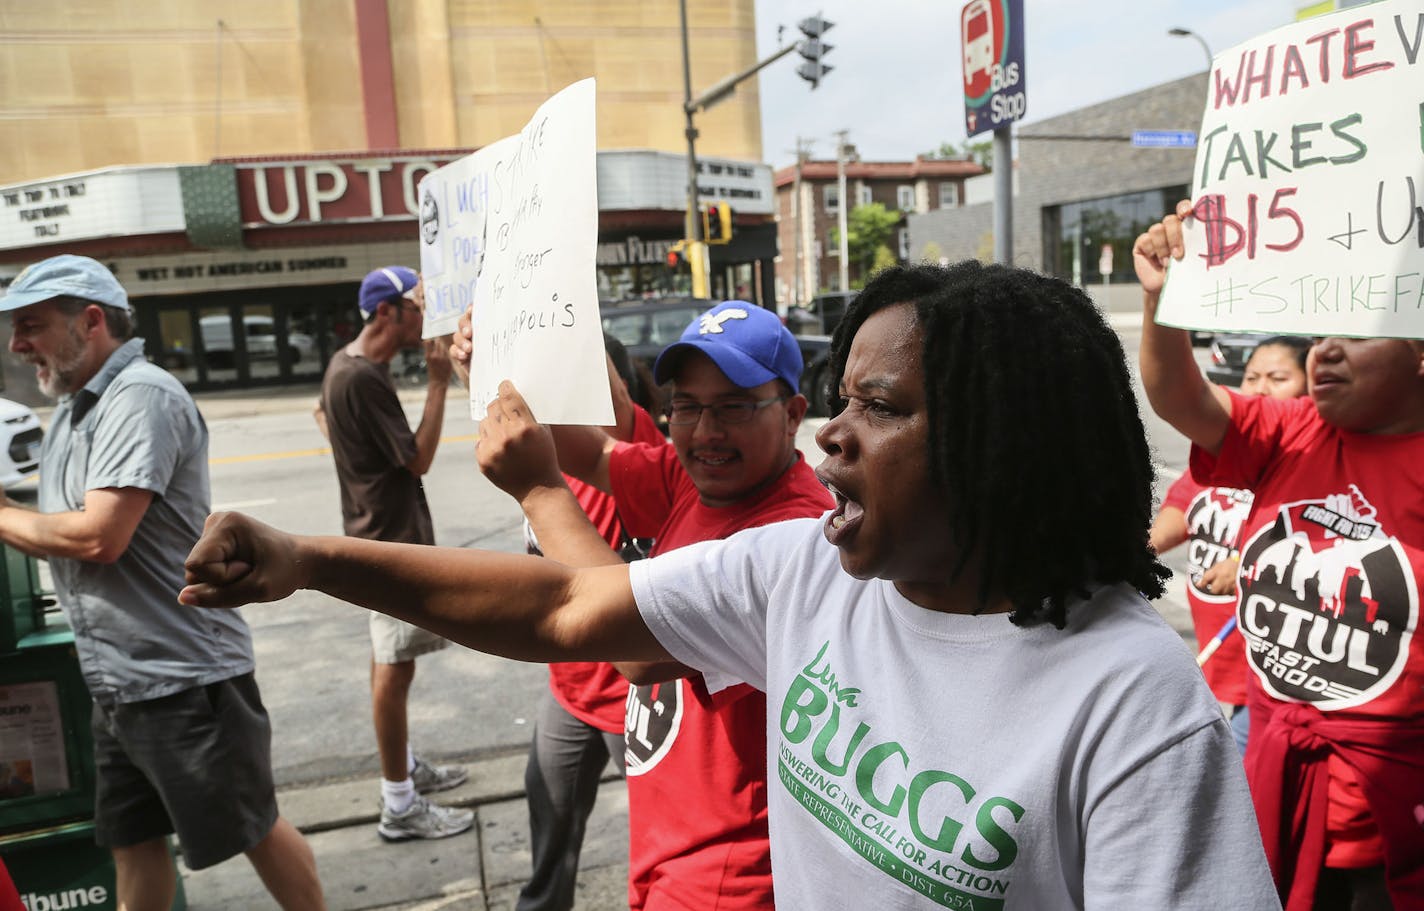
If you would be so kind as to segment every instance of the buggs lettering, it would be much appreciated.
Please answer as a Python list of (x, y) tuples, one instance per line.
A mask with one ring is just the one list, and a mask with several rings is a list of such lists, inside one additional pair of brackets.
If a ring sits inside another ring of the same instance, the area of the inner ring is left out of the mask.
[[(1006, 797), (992, 796), (981, 799), (973, 785), (953, 772), (929, 768), (918, 770), (906, 750), (895, 741), (878, 742), (869, 725), (858, 722), (848, 739), (841, 736), (843, 708), (857, 708), (861, 689), (849, 686), (836, 675), (827, 656), (828, 642), (792, 682), (781, 706), (780, 730), (786, 745), (810, 744), (810, 763), (796, 763), (796, 775), (829, 795), (831, 779), (842, 779), (836, 794), (852, 815), (866, 829), (919, 864), (927, 860), (924, 851), (903, 852), (899, 829), (906, 830), (921, 848), (954, 856), (980, 871), (1002, 871), (1012, 864), (1019, 850), (1013, 833), (1024, 816), (1024, 808)], [(952, 815), (929, 809), (947, 805), (962, 805), (964, 812)], [(858, 797), (864, 807), (848, 804), (844, 797)], [(973, 832), (961, 839), (967, 822), (973, 826)], [(792, 750), (783, 746), (783, 763)], [(893, 787), (884, 794), (884, 784), (893, 782)], [(862, 815), (865, 806), (874, 812)]]

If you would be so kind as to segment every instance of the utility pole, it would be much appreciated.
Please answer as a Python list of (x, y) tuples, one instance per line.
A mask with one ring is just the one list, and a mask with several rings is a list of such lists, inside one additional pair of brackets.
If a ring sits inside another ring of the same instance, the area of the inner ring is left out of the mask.
[(805, 239), (803, 233), (803, 187), (802, 182), (803, 166), (809, 155), (810, 141), (797, 136), (796, 145), (796, 166), (793, 193), (793, 222), (795, 253), (794, 292), (792, 306), (801, 306), (807, 301), (804, 292), (805, 250)]
[(688, 241), (689, 262), (692, 272), (692, 297), (706, 300), (710, 295), (710, 265), (705, 244), (701, 232), (698, 197), (698, 172), (696, 159), (695, 144), (698, 134), (693, 121), (694, 110), (692, 94), (686, 0), (679, 0), (684, 77), (684, 95), (685, 133), (687, 144), (687, 205), (684, 233)]
[(692, 292), (694, 297), (705, 299), (710, 295), (710, 255), (701, 226), (695, 141), (698, 135), (692, 116), (731, 95), (739, 84), (772, 63), (796, 50), (810, 62), (797, 71), (815, 87), (820, 77), (831, 70), (819, 61), (829, 47), (809, 39), (823, 33), (833, 25), (814, 16), (799, 25), (808, 40), (788, 45), (743, 71), (728, 76), (695, 98), (692, 93), (686, 0), (679, 0), (680, 23), (683, 55), (685, 132), (688, 151), (688, 180), (685, 234), (692, 273)]
[(845, 170), (847, 151), (847, 130), (836, 131), (837, 141), (838, 218), (839, 262), (839, 290), (843, 292), (849, 290), (848, 237), (847, 224), (847, 211), (849, 206)]

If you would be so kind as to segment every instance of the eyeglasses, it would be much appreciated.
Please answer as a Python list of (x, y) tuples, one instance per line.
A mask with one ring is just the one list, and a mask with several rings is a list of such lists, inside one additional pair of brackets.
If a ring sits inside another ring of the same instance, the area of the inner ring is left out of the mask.
[(675, 401), (665, 410), (671, 426), (691, 426), (699, 423), (704, 410), (709, 410), (720, 424), (728, 425), (741, 424), (750, 421), (755, 413), (775, 403), (787, 400), (788, 396), (781, 395), (759, 400), (737, 400), (721, 402), (714, 404), (704, 404), (693, 401)]

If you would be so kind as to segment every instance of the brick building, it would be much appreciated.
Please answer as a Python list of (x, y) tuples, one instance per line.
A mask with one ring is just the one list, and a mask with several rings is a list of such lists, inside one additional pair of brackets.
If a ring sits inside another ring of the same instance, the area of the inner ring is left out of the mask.
[[(779, 254), (776, 264), (776, 299), (783, 307), (803, 304), (819, 291), (840, 290), (838, 237), (839, 199), (838, 164), (833, 160), (810, 160), (778, 170), (774, 176), (778, 225)], [(874, 162), (856, 160), (853, 150), (845, 166), (846, 192), (852, 209), (862, 204), (881, 203), (888, 210), (905, 215), (957, 208), (964, 204), (966, 179), (985, 172), (977, 163), (965, 160), (941, 160), (918, 157), (912, 161)], [(911, 257), (903, 216), (891, 248), (901, 262)], [(857, 286), (864, 282), (857, 264), (850, 267), (850, 285)]]

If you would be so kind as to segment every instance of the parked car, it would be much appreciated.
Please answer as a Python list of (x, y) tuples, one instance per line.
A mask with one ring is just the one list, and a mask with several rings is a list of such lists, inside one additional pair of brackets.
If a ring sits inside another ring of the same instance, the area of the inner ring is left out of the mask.
[(1265, 333), (1224, 333), (1213, 336), (1210, 346), (1210, 364), (1205, 372), (1211, 381), (1234, 389), (1239, 387), (1244, 376), (1246, 364), (1257, 345), (1270, 335)]
[[(209, 364), (214, 367), (226, 368), (234, 365), (234, 345), (231, 320), (227, 315), (218, 314), (202, 317), (199, 321), (203, 347)], [(277, 341), (274, 318), (262, 315), (244, 315), (247, 356), (251, 359), (275, 359), (277, 355)], [(287, 339), (288, 360), (295, 365), (305, 357), (314, 357), (315, 343), (311, 336), (300, 332), (289, 332)]]
[[(711, 301), (682, 297), (670, 297), (622, 302), (602, 302), (601, 307), (602, 330), (622, 342), (641, 372), (651, 379), (651, 367), (657, 356), (663, 349), (680, 338), (682, 333), (698, 316), (712, 305)], [(830, 341), (826, 335), (797, 336), (804, 363), (800, 392), (811, 402), (811, 414), (823, 416), (827, 413), (828, 395), (824, 388)]]
[(694, 298), (666, 297), (601, 304), (601, 319), (603, 331), (622, 343), (636, 363), (645, 363), (649, 369), (659, 353), (670, 344), (678, 340), (688, 325), (710, 306), (710, 302)]
[(0, 397), (0, 436), (0, 443), (3, 447), (3, 452), (0, 456), (0, 486), (7, 488), (19, 483), (34, 475), (37, 471), (43, 433), (39, 420), (33, 411), (25, 405)]
[(795, 306), (788, 310), (786, 321), (788, 328), (796, 335), (831, 335), (842, 318), (848, 306), (858, 295), (859, 291), (844, 291), (842, 292), (830, 292), (813, 297), (805, 306)]

